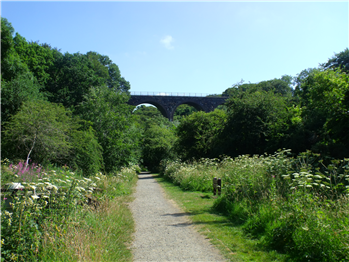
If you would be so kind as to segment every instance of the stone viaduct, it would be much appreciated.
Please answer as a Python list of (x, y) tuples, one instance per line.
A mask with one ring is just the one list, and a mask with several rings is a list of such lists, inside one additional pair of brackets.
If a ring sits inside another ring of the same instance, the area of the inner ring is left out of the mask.
[(131, 94), (131, 98), (128, 102), (128, 104), (136, 106), (141, 104), (146, 103), (153, 105), (157, 107), (164, 117), (168, 118), (171, 122), (173, 119), (174, 113), (177, 107), (182, 104), (187, 104), (195, 108), (199, 111), (210, 112), (214, 110), (217, 106), (222, 104), (226, 101), (227, 97), (204, 96), (204, 97), (200, 96), (182, 95), (163, 95), (159, 94), (145, 95), (137, 95)]

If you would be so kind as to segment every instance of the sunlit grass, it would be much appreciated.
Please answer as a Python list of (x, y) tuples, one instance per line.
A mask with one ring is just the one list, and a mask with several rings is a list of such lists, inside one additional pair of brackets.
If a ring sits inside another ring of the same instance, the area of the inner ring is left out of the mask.
[[(110, 201), (106, 200), (101, 203), (97, 210), (90, 210), (76, 217), (74, 222), (69, 224), (64, 230), (65, 232), (58, 241), (53, 238), (45, 237), (44, 241), (42, 259), (45, 261), (132, 261), (132, 254), (129, 248), (134, 227), (132, 216), (126, 204), (129, 200), (129, 196), (121, 196)], [(52, 230), (50, 233), (53, 234)]]

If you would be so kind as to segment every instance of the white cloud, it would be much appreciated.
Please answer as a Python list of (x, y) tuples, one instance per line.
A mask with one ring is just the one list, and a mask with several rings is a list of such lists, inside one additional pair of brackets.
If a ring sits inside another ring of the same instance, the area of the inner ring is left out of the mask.
[(172, 44), (173, 41), (174, 43), (174, 40), (172, 36), (168, 35), (167, 35), (160, 40), (160, 41), (165, 47), (165, 48), (169, 49), (173, 49), (175, 47)]

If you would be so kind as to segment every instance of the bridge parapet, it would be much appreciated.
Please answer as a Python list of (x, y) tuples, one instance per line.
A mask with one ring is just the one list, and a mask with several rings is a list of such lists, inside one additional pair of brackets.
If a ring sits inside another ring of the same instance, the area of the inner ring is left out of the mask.
[(141, 92), (136, 91), (132, 91), (131, 93), (130, 91), (131, 96), (174, 96), (179, 97), (177, 96), (184, 97), (211, 97), (228, 98), (225, 96), (219, 96), (211, 94), (205, 93), (190, 93), (172, 92), (153, 92), (139, 91)]

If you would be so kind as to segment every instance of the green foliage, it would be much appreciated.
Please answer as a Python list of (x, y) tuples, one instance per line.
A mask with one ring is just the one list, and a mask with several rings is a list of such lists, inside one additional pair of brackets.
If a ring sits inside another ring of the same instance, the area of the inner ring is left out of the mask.
[(345, 50), (336, 54), (325, 63), (321, 64), (322, 68), (327, 69), (341, 68), (344, 72), (349, 73), (349, 50), (347, 47)]
[(76, 106), (82, 102), (84, 97), (89, 91), (91, 87), (107, 86), (115, 92), (127, 92), (131, 86), (129, 84), (125, 79), (121, 77), (119, 69), (107, 56), (103, 56), (95, 52), (88, 52), (87, 55), (78, 53), (73, 54), (65, 53), (64, 55), (56, 50), (50, 50), (53, 52), (54, 60), (52, 65), (46, 70), (49, 72), (50, 76), (45, 86), (45, 90), (50, 94), (50, 101), (57, 103), (61, 103), (67, 107)]
[(308, 97), (307, 99), (308, 91), (308, 87), (312, 85), (313, 81), (313, 75), (320, 70), (313, 68), (309, 68), (301, 71), (295, 78), (295, 86), (294, 95), (299, 101), (301, 106), (306, 106), (308, 103)]
[(216, 159), (210, 159), (204, 158), (199, 160), (188, 163), (184, 163), (179, 161), (166, 161), (162, 162), (162, 175), (163, 175), (174, 183), (180, 186), (182, 189), (187, 190), (199, 191), (208, 192), (212, 189), (212, 185), (213, 173), (208, 171), (209, 170), (217, 167), (217, 163)]
[(285, 99), (280, 96), (275, 95), (271, 92), (260, 91), (252, 93), (247, 93), (241, 98), (234, 97), (228, 100), (227, 104), (228, 110), (228, 118), (220, 137), (220, 154), (226, 154), (232, 156), (236, 156), (240, 154), (262, 154), (266, 151), (276, 151), (279, 147), (279, 140), (281, 140), (284, 132), (287, 128), (287, 123), (289, 116), (286, 104)]
[[(2, 128), (4, 128), (3, 123), (9, 120), (9, 116), (16, 114), (24, 101), (43, 99), (44, 95), (40, 93), (41, 86), (33, 74), (29, 69), (27, 65), (18, 54), (15, 48), (15, 42), (13, 37), (14, 29), (11, 24), (7, 20), (6, 18), (1, 18), (1, 46), (2, 44), (1, 53), (1, 97), (1, 110)], [(16, 38), (20, 37), (17, 33)]]
[(133, 114), (138, 117), (136, 117), (136, 120), (143, 129), (146, 129), (153, 125), (164, 126), (170, 126), (170, 124), (167, 118), (165, 118), (157, 108), (153, 106), (149, 106), (141, 105), (137, 106), (133, 112)]
[(166, 127), (156, 126), (158, 125), (153, 125), (144, 131), (143, 148), (142, 153), (143, 165), (151, 170), (157, 170), (159, 165), (162, 160), (168, 160), (174, 158), (174, 153), (172, 149), (176, 139), (175, 134), (173, 130)]
[(5, 125), (4, 136), (4, 140), (2, 152), (4, 156), (11, 159), (15, 158), (26, 159), (27, 164), (30, 158), (35, 162), (40, 163), (54, 161), (64, 158), (68, 154), (71, 147), (69, 140), (68, 134), (72, 126), (71, 118), (68, 111), (62, 106), (44, 101), (37, 102), (26, 101), (17, 114), (11, 117), (10, 121)]
[(174, 115), (174, 120), (180, 120), (182, 117), (190, 115), (195, 112), (198, 112), (198, 110), (193, 106), (186, 104), (180, 104), (176, 109)]
[(128, 208), (127, 204), (130, 200), (129, 196), (137, 180), (136, 170), (138, 166), (134, 166), (129, 168), (123, 168), (119, 173), (112, 173), (105, 175), (99, 174), (95, 177), (90, 178), (95, 181), (97, 186), (90, 198), (89, 204), (82, 209), (81, 212), (75, 213), (67, 224), (57, 230), (47, 222), (44, 236), (42, 240), (43, 246), (40, 253), (40, 257), (41, 261), (129, 261), (132, 256), (129, 246), (132, 240), (131, 237), (134, 230), (134, 226), (132, 214)]
[(224, 111), (216, 109), (215, 111), (208, 113), (200, 111), (192, 114), (182, 119), (180, 123), (176, 129), (178, 139), (175, 146), (176, 150), (180, 157), (184, 160), (192, 159), (193, 158), (197, 159), (203, 157), (208, 157), (213, 156), (215, 148), (216, 139), (222, 130), (226, 121), (227, 117)]
[(51, 49), (45, 47), (40, 45), (36, 42), (27, 42), (26, 39), (17, 33), (16, 34), (13, 40), (14, 42), (14, 48), (19, 56), (22, 62), (25, 63), (36, 78), (40, 84), (45, 84), (50, 76), (47, 71), (49, 67), (53, 64), (54, 57)]
[(90, 124), (81, 122), (84, 124), (78, 129), (72, 130), (70, 136), (72, 147), (70, 155), (70, 159), (67, 159), (67, 163), (75, 169), (82, 169), (84, 176), (89, 176), (93, 175), (102, 170), (103, 164), (103, 158), (102, 153), (103, 149), (100, 144), (99, 144), (95, 135), (95, 131)]
[(348, 149), (349, 135), (346, 131), (348, 129), (349, 117), (348, 113), (349, 107), (349, 92), (348, 75), (345, 73), (338, 70), (315, 71), (302, 86), (306, 93), (307, 106), (302, 114), (305, 122), (305, 127), (314, 138), (312, 142), (312, 150), (318, 152), (340, 158), (348, 155), (349, 153)]
[[(30, 160), (39, 163), (64, 163), (70, 165), (75, 169), (79, 169), (83, 171), (85, 175), (89, 175), (94, 174), (101, 170), (103, 161), (102, 156), (102, 149), (95, 136), (95, 131), (89, 125), (77, 119), (73, 120), (70, 112), (61, 106), (40, 100), (36, 102), (25, 102), (22, 107), (16, 115), (12, 116), (9, 122), (5, 124), (5, 129), (3, 132), (5, 141), (2, 145), (2, 150), (3, 156), (13, 159), (26, 159), (26, 164)], [(81, 125), (85, 124), (85, 127)]]
[(117, 167), (127, 166), (133, 163), (137, 163), (140, 156), (140, 150), (138, 144), (140, 134), (137, 133), (137, 129), (133, 123), (133, 118), (131, 114), (131, 109), (132, 107), (126, 104), (128, 97), (125, 93), (117, 92), (111, 90), (107, 87), (103, 87), (96, 88), (91, 88), (88, 93), (84, 95), (84, 100), (78, 108), (77, 112), (81, 118), (91, 122), (99, 143), (103, 149), (103, 154), (104, 168), (108, 173)]
[(41, 87), (33, 76), (30, 72), (27, 72), (22, 74), (18, 74), (13, 78), (9, 81), (2, 81), (1, 86), (1, 113), (2, 125), (9, 120), (10, 116), (15, 115), (19, 109), (22, 105), (24, 101), (29, 101), (44, 100), (44, 95), (40, 91)]
[(95, 52), (90, 51), (86, 54), (87, 56), (91, 61), (93, 65), (94, 70), (99, 76), (103, 78), (105, 82), (104, 83), (111, 89), (116, 91), (117, 90), (123, 92), (128, 92), (130, 88), (130, 84), (122, 77), (121, 76), (120, 71), (117, 65), (112, 62), (108, 56), (104, 56)]
[(57, 56), (52, 67), (52, 75), (45, 86), (46, 90), (50, 95), (49, 98), (51, 102), (60, 103), (67, 107), (76, 106), (83, 101), (83, 96), (88, 93), (88, 90), (93, 86), (101, 86), (105, 80), (97, 74), (99, 73), (93, 70), (93, 64), (87, 56), (79, 53), (72, 54), (66, 53), (66, 54)]
[(1, 82), (5, 81), (9, 81), (17, 75), (20, 74), (27, 73), (29, 70), (26, 64), (22, 62), (19, 56), (14, 48), (14, 41), (13, 39), (14, 29), (11, 24), (6, 18), (1, 17)]
[(259, 91), (272, 92), (276, 94), (282, 95), (284, 97), (290, 97), (292, 94), (292, 90), (291, 86), (293, 81), (292, 77), (288, 75), (284, 75), (279, 79), (274, 79), (266, 81), (262, 81), (258, 83), (244, 83), (244, 80), (242, 80), (226, 90), (222, 94), (223, 96), (236, 97), (241, 97), (246, 94), (253, 93)]
[(11, 49), (13, 46), (13, 39), (14, 29), (12, 25), (6, 18), (2, 17), (1, 18), (1, 57), (2, 59), (6, 59), (6, 58), (11, 50)]

